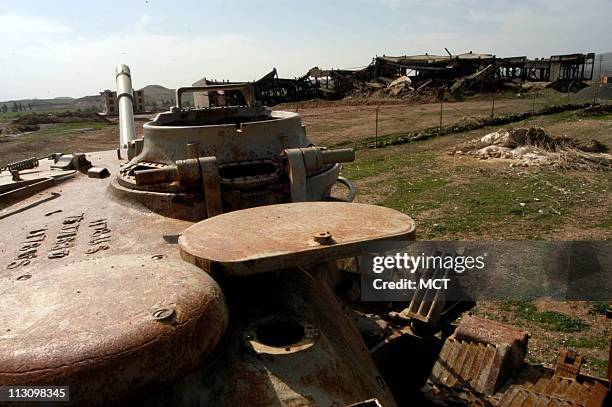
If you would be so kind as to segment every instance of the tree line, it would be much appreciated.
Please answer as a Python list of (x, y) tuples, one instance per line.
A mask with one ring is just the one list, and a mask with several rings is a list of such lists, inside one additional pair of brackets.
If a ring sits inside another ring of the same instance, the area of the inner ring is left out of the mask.
[[(22, 112), (33, 111), (31, 103), (25, 104), (14, 102), (12, 104), (8, 103), (3, 103), (5, 104), (0, 105), (0, 112), (5, 113), (9, 111), (15, 113)], [(92, 105), (84, 108), (79, 108), (74, 111), (78, 112), (95, 112), (99, 111), (99, 106)], [(44, 109), (41, 110), (44, 111)]]
[(13, 103), (9, 108), (9, 104), (3, 104), (0, 108), (0, 110), (4, 113), (8, 112), (9, 110), (12, 112), (17, 112), (32, 111), (32, 106), (29, 102), (27, 105), (22, 104), (21, 102), (17, 103), (18, 102), (13, 102)]

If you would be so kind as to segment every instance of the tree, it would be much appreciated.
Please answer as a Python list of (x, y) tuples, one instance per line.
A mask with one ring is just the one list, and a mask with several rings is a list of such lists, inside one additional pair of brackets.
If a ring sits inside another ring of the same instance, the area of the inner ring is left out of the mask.
[(28, 103), (29, 112), (30, 111), (32, 111), (32, 107), (31, 103)]
[(13, 104), (11, 110), (11, 111), (15, 113), (18, 112), (18, 106), (16, 102), (13, 102)]
[(6, 104), (3, 104), (1, 108), (3, 113), (6, 113), (8, 110), (8, 108)]

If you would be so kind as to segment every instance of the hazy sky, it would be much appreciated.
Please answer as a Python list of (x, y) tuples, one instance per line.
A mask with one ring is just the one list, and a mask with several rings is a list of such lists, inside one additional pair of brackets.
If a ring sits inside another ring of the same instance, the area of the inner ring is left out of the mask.
[(90, 95), (106, 88), (114, 89), (114, 68), (117, 63), (127, 63), (131, 68), (135, 89), (153, 83), (171, 87), (187, 85), (204, 76), (215, 79), (255, 80), (276, 66), (281, 77), (294, 77), (304, 73), (313, 66), (324, 68), (349, 68), (367, 65), (373, 56), (428, 53), (445, 55), (444, 46), (455, 54), (468, 51), (493, 53), (499, 56), (547, 57), (553, 54), (576, 52), (603, 52), (612, 50), (611, 0), (447, 1), (428, 0), (420, 1), (383, 0), (321, 1), (226, 0), (182, 2), (166, 0), (112, 1), (52, 1), (0, 0), (0, 100), (22, 98)]

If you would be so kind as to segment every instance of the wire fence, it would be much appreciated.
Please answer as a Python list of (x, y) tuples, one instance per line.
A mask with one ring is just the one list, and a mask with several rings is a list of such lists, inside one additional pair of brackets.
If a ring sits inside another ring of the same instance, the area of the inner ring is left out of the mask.
[[(585, 105), (596, 104), (612, 104), (612, 86), (608, 84), (597, 83), (575, 92), (561, 92), (551, 89), (532, 90), (516, 94), (488, 94), (461, 101), (456, 101), (451, 98), (446, 98), (435, 103), (416, 104), (412, 103), (400, 104), (384, 104), (371, 106), (365, 113), (370, 119), (372, 126), (369, 131), (364, 131), (361, 138), (369, 138), (373, 135), (375, 145), (386, 136), (400, 133), (415, 132), (422, 130), (431, 130), (437, 128), (442, 132), (444, 128), (453, 127), (461, 128), (463, 124), (479, 120), (486, 123), (488, 118), (510, 117), (515, 116), (519, 118), (525, 113), (531, 116), (549, 114), (552, 108), (562, 105), (568, 105), (567, 110), (577, 109)], [(351, 110), (348, 106), (347, 112)]]

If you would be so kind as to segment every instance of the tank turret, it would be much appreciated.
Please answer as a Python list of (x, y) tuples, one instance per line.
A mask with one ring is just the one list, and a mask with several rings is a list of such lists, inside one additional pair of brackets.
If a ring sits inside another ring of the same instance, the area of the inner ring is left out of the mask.
[[(122, 198), (140, 202), (152, 210), (168, 216), (195, 221), (221, 213), (260, 205), (304, 201), (332, 200), (331, 189), (338, 181), (349, 189), (344, 200), (352, 201), (356, 192), (351, 182), (339, 176), (340, 163), (354, 160), (354, 152), (350, 149), (328, 149), (314, 146), (308, 139), (299, 114), (285, 111), (273, 111), (253, 101), (251, 85), (249, 83), (178, 88), (176, 92), (177, 104), (170, 111), (158, 114), (154, 119), (143, 126), (144, 136), (140, 140), (132, 139), (133, 114), (129, 108), (129, 68), (121, 64), (117, 68), (118, 94), (127, 109), (120, 109), (121, 146), (126, 141), (128, 161), (121, 169), (112, 183), (115, 193)], [(182, 99), (187, 92), (203, 92), (210, 93), (233, 91), (241, 93), (243, 105), (189, 109), (183, 106)]]

